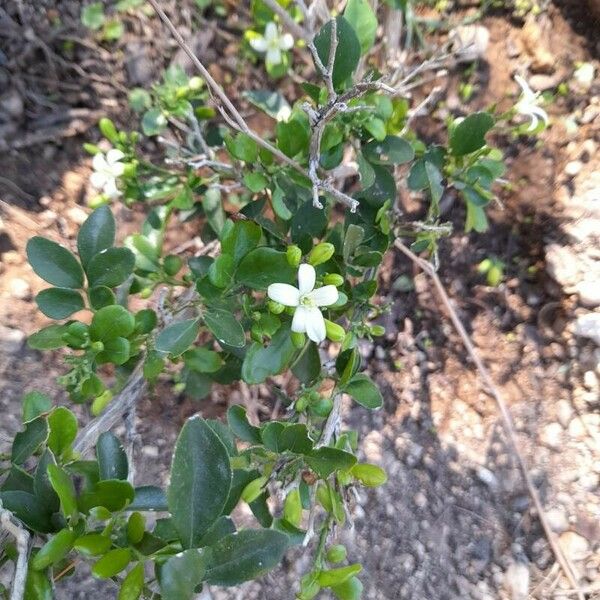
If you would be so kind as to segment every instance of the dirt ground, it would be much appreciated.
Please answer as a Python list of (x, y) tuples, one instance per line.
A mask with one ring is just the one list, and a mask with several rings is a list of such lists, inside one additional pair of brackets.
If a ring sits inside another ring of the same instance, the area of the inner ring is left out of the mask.
[[(555, 0), (534, 20), (521, 21), (498, 9), (476, 23), (489, 32), (489, 43), (469, 76), (463, 64), (450, 71), (443, 99), (430, 118), (417, 118), (416, 128), (423, 137), (434, 140), (444, 128), (444, 118), (515, 97), (514, 72), (525, 73), (535, 90), (554, 91), (562, 81), (569, 84), (569, 95), (556, 94), (547, 108), (552, 124), (539, 140), (499, 135), (495, 141), (507, 157), (507, 184), (491, 212), (491, 229), (485, 234), (463, 234), (463, 206), (449, 199), (444, 217), (455, 225), (455, 233), (440, 246), (440, 276), (510, 408), (518, 427), (519, 443), (557, 539), (574, 566), (587, 599), (600, 598), (600, 351), (593, 340), (576, 334), (581, 316), (598, 314), (600, 278), (586, 295), (580, 284), (600, 263), (600, 160), (597, 149), (600, 142), (600, 29), (582, 0)], [(363, 357), (385, 393), (385, 407), (375, 414), (348, 405), (344, 421), (361, 432), (363, 456), (385, 467), (390, 477), (387, 486), (358, 494), (352, 507), (353, 526), (338, 532), (350, 549), (350, 558), (364, 563), (365, 598), (372, 600), (485, 600), (566, 599), (575, 596), (555, 561), (503, 433), (496, 406), (482, 388), (475, 371), (428, 282), (402, 255), (391, 253), (381, 275), (380, 302), (390, 303), (384, 343), (362, 345)], [(54, 380), (61, 370), (60, 354), (32, 352), (24, 346), (25, 337), (46, 323), (32, 299), (44, 285), (25, 263), (24, 248), (28, 237), (40, 233), (73, 246), (78, 225), (85, 219), (90, 163), (80, 144), (99, 138), (94, 123), (106, 113), (125, 125), (131, 117), (119, 114), (127, 86), (148, 85), (170, 60), (183, 60), (152, 17), (136, 14), (127, 17), (127, 34), (114, 45), (100, 44), (80, 25), (78, 1), (0, 2), (0, 451), (19, 426), (20, 397), (32, 388), (46, 391), (59, 402), (67, 400)], [(195, 412), (221, 415), (228, 404), (242, 401), (241, 391), (220, 389), (199, 405), (164, 388), (144, 400), (139, 412), (138, 483), (164, 483), (173, 442), (184, 419)], [(246, 6), (231, 8), (226, 22), (199, 19), (191, 2), (181, 1), (174, 15), (218, 80), (230, 84), (244, 67), (235, 57), (235, 36), (244, 29)], [(283, 566), (263, 579), (232, 591), (212, 590), (214, 599), (288, 599), (307, 561), (290, 557)], [(57, 590), (58, 599), (112, 597), (115, 590), (84, 575)], [(488, 286), (476, 266), (491, 254), (504, 262), (506, 278), (498, 287)], [(586, 88), (573, 81), (575, 67), (586, 60), (595, 66), (596, 77)], [(400, 203), (408, 218), (421, 216), (423, 205), (402, 189)], [(270, 414), (271, 406), (262, 389), (255, 399), (257, 413)], [(467, 102), (459, 95), (460, 83), (468, 80), (475, 90)], [(246, 81), (265, 79), (258, 68), (242, 75)], [(139, 215), (120, 208), (122, 220), (133, 222)], [(453, 20), (471, 15), (473, 7), (461, 7)], [(238, 82), (230, 88), (234, 98), (244, 86)], [(576, 268), (584, 256), (594, 268)], [(285, 94), (292, 99), (297, 92), (291, 83)]]

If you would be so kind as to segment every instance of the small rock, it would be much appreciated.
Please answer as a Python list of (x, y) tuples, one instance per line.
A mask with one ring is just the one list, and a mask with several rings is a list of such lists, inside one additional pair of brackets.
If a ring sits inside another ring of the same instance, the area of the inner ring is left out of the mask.
[(418, 508), (424, 508), (427, 504), (427, 499), (425, 495), (421, 492), (419, 492), (414, 496), (413, 500), (415, 504)]
[(86, 221), (88, 214), (80, 206), (74, 206), (70, 208), (65, 212), (66, 217), (73, 222), (78, 225), (82, 225)]
[(541, 433), (541, 439), (542, 443), (548, 447), (553, 450), (559, 450), (562, 446), (562, 437), (563, 431), (562, 426), (558, 423), (550, 423), (544, 427)]
[(15, 354), (19, 352), (23, 346), (26, 337), (25, 333), (17, 329), (6, 327), (0, 325), (0, 350), (7, 354)]
[(596, 280), (585, 279), (576, 285), (576, 292), (578, 293), (580, 304), (588, 308), (595, 308), (600, 306), (600, 283)]
[(546, 512), (545, 516), (549, 526), (555, 532), (561, 534), (569, 529), (569, 524), (567, 516), (563, 510), (559, 508), (555, 508)]
[(159, 455), (159, 451), (157, 447), (152, 445), (144, 445), (141, 450), (143, 455), (148, 457), (151, 458), (158, 458)]
[(563, 551), (570, 559), (575, 561), (584, 560), (588, 555), (590, 549), (589, 542), (582, 536), (572, 531), (566, 531), (560, 535), (558, 541)]
[(599, 474), (592, 472), (586, 472), (579, 478), (579, 482), (582, 488), (586, 491), (590, 492), (594, 492), (598, 488), (600, 481)]
[(479, 480), (490, 488), (495, 490), (498, 486), (498, 481), (496, 477), (493, 472), (488, 469), (484, 467), (479, 467), (476, 472)]
[(506, 571), (504, 580), (507, 588), (510, 591), (512, 600), (526, 600), (529, 596), (530, 578), (528, 565), (519, 562), (512, 562)]
[(571, 419), (573, 415), (573, 410), (570, 402), (566, 400), (562, 399), (557, 402), (556, 407), (557, 420), (563, 428), (567, 428)]
[(29, 283), (25, 279), (19, 278), (14, 278), (9, 281), (8, 286), (8, 291), (12, 297), (18, 299), (25, 300), (31, 297), (31, 289)]
[(574, 160), (567, 163), (564, 169), (565, 174), (571, 177), (577, 176), (581, 170), (583, 166), (582, 162), (578, 160)]
[(458, 62), (471, 62), (483, 58), (489, 44), (490, 35), (489, 31), (486, 27), (479, 25), (466, 25), (464, 26), (459, 26), (452, 30), (451, 35), (452, 41), (457, 53)]
[(595, 73), (595, 68), (593, 64), (589, 62), (585, 62), (580, 65), (575, 71), (573, 75), (574, 83), (575, 81), (577, 87), (582, 91), (588, 91), (594, 81)]
[(575, 323), (574, 333), (578, 336), (592, 339), (600, 347), (600, 313), (587, 313), (578, 317)]
[(408, 467), (413, 468), (417, 466), (421, 461), (423, 457), (424, 452), (424, 448), (418, 444), (412, 443), (410, 446), (408, 453), (405, 460)]
[(584, 386), (588, 389), (593, 391), (599, 389), (599, 384), (598, 377), (594, 371), (589, 370), (584, 373), (583, 380)]

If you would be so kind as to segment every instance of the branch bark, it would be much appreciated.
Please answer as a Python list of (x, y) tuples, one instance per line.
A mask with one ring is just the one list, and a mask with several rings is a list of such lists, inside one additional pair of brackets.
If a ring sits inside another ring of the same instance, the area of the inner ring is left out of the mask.
[(19, 520), (15, 518), (11, 512), (3, 508), (0, 500), (0, 526), (15, 538), (18, 556), (13, 579), (10, 600), (23, 600), (25, 591), (27, 572), (30, 535), (27, 530), (23, 528)]

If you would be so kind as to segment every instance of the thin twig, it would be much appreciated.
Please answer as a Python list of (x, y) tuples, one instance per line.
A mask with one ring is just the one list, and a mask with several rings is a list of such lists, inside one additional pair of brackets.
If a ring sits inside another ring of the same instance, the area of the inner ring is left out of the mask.
[(575, 590), (579, 600), (585, 600), (585, 597), (579, 586), (572, 566), (568, 558), (563, 552), (554, 534), (547, 521), (542, 503), (529, 473), (528, 468), (518, 446), (516, 429), (511, 414), (501, 393), (495, 384), (489, 372), (464, 327), (446, 292), (444, 287), (431, 264), (416, 255), (397, 238), (393, 244), (430, 277), (446, 310), (468, 353), (475, 364), (482, 380), (495, 401), (500, 412), (510, 447), (516, 458), (524, 480), (553, 553), (574, 590)]
[(12, 588), (10, 600), (23, 600), (24, 596), (27, 572), (30, 534), (21, 524), (19, 520), (15, 518), (11, 512), (3, 508), (0, 500), (0, 526), (15, 538), (18, 556), (13, 577)]

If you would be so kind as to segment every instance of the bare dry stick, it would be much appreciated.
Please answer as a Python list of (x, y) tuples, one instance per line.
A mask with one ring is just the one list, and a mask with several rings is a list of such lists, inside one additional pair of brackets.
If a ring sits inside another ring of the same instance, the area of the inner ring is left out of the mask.
[(27, 572), (30, 536), (27, 530), (23, 528), (19, 520), (15, 518), (11, 512), (3, 508), (0, 500), (0, 526), (15, 538), (18, 556), (13, 579), (10, 600), (23, 600), (24, 596)]
[(445, 290), (437, 274), (430, 263), (417, 256), (397, 238), (394, 245), (408, 257), (431, 278), (443, 304), (469, 355), (475, 364), (488, 391), (493, 397), (500, 412), (510, 447), (516, 458), (529, 493), (532, 499), (548, 541), (557, 560), (570, 583), (576, 592), (579, 600), (585, 600), (585, 596), (578, 585), (574, 570), (568, 558), (563, 552), (554, 534), (547, 521), (542, 503), (529, 473), (528, 468), (518, 446), (516, 429), (510, 412), (500, 391), (495, 384), (489, 372), (464, 327)]

